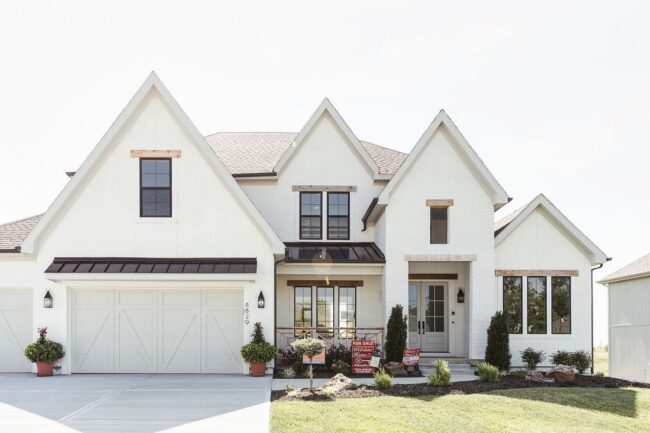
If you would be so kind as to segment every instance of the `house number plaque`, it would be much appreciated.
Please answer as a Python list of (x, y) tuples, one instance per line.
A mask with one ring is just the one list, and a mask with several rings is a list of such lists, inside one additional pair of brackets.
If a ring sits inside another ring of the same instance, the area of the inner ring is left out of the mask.
[(247, 301), (245, 304), (244, 314), (245, 320), (245, 324), (248, 325), (249, 323), (249, 304)]

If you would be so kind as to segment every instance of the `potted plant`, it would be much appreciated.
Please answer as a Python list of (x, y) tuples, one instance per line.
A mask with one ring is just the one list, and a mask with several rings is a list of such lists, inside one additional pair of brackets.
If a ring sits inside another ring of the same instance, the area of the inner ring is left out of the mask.
[(263, 334), (263, 329), (260, 322), (254, 323), (254, 330), (251, 336), (251, 342), (241, 347), (240, 352), (244, 360), (250, 364), (250, 376), (260, 377), (264, 376), (266, 372), (266, 364), (275, 358), (276, 352), (275, 347), (266, 341)]
[(61, 344), (47, 339), (47, 327), (38, 329), (39, 337), (37, 341), (28, 345), (25, 350), (25, 355), (31, 362), (35, 362), (37, 365), (37, 375), (41, 377), (46, 376), (52, 376), (54, 363), (63, 357), (65, 353)]

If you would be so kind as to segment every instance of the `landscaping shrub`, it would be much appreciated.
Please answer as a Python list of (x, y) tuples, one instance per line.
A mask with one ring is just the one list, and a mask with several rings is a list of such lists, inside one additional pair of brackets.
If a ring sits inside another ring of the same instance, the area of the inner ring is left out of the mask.
[(254, 323), (254, 330), (251, 336), (251, 342), (241, 347), (240, 352), (244, 360), (249, 363), (266, 363), (274, 359), (276, 354), (276, 350), (274, 346), (267, 342), (264, 337), (261, 322)]
[(427, 383), (431, 386), (450, 386), (452, 382), (451, 381), (451, 374), (447, 362), (443, 360), (436, 360), (433, 365), (434, 365), (434, 369), (427, 377)]
[(583, 350), (579, 350), (581, 351), (572, 352), (569, 357), (570, 361), (570, 365), (576, 369), (580, 375), (587, 371), (591, 366), (591, 354)]
[(295, 361), (300, 361), (302, 364), (302, 357), (291, 347), (287, 349), (278, 349), (278, 355), (281, 360), (283, 365), (293, 366), (297, 362)]
[(348, 364), (351, 364), (351, 358), (352, 360), (351, 352), (351, 348), (344, 344), (340, 343), (331, 346), (327, 348), (326, 353), (326, 365), (332, 368), (333, 364), (338, 361), (342, 361)]
[(552, 362), (555, 366), (559, 365), (563, 365), (570, 366), (571, 364), (571, 353), (567, 351), (558, 351), (553, 354), (551, 358)]
[(391, 376), (382, 369), (380, 369), (375, 373), (374, 378), (375, 385), (379, 390), (389, 389), (393, 387), (393, 380)]
[(485, 382), (498, 382), (500, 379), (500, 372), (498, 368), (488, 363), (484, 362), (478, 364), (477, 369), (478, 376), (480, 381)]
[(487, 331), (488, 335), (488, 340), (485, 355), (485, 362), (497, 367), (500, 371), (506, 371), (510, 370), (511, 356), (509, 345), (509, 334), (507, 326), (507, 316), (501, 312), (497, 312), (491, 317), (491, 322)]
[(296, 373), (294, 369), (292, 368), (286, 368), (282, 370), (281, 374), (284, 379), (293, 379), (296, 377)]
[[(324, 350), (325, 346), (325, 342), (322, 340), (314, 338), (302, 338), (294, 341), (291, 345), (296, 352), (302, 356), (307, 356), (311, 362), (313, 357), (319, 354)], [(310, 390), (313, 389), (313, 364), (310, 362), (309, 368)]]
[(386, 362), (402, 362), (404, 349), (406, 348), (407, 334), (407, 318), (403, 314), (403, 308), (401, 305), (397, 305), (392, 308), (392, 312), (387, 324), (387, 331), (385, 345)]
[(512, 377), (524, 378), (528, 375), (528, 371), (524, 369), (519, 369), (521, 370), (516, 370), (509, 372), (509, 375), (514, 376)]
[(529, 371), (534, 371), (537, 367), (545, 358), (545, 353), (542, 351), (535, 351), (532, 347), (528, 347), (528, 348), (521, 352), (521, 358), (524, 363), (527, 367)]
[(340, 360), (336, 361), (334, 361), (331, 366), (331, 369), (334, 374), (342, 374), (348, 376), (350, 372), (350, 364), (344, 361)]

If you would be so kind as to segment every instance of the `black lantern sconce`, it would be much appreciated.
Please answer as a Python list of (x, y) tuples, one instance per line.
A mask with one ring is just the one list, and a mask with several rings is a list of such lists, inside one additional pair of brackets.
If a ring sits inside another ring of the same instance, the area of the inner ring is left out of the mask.
[(465, 297), (465, 296), (464, 292), (462, 288), (459, 288), (459, 290), (457, 296), (457, 303), (464, 303)]
[(44, 297), (44, 308), (53, 308), (53, 299), (51, 294), (49, 290), (48, 289)]
[(260, 291), (258, 298), (258, 308), (265, 308), (265, 299), (262, 291)]

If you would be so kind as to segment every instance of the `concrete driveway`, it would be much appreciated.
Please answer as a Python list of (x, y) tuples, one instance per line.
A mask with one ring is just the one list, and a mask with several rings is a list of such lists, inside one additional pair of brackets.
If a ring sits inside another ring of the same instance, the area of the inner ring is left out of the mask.
[(233, 375), (167, 375), (118, 374), (106, 375), (84, 374), (39, 378), (31, 374), (0, 374), (0, 432), (14, 433), (33, 432), (86, 432), (90, 433), (109, 432), (147, 433), (161, 431), (170, 432), (268, 432), (269, 422), (271, 377), (255, 378)]

